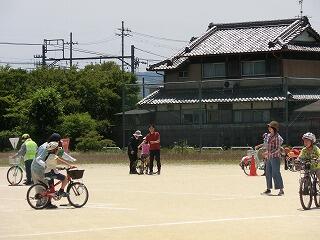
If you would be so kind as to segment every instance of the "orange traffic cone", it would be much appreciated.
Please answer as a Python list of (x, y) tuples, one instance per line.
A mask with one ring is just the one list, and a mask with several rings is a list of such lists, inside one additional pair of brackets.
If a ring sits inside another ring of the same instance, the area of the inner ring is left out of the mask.
[(251, 159), (250, 167), (250, 171), (249, 176), (257, 176), (256, 168), (254, 156), (252, 156)]

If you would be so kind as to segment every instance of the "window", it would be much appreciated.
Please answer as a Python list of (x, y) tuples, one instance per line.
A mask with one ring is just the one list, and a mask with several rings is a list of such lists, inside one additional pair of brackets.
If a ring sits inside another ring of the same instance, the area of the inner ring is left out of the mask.
[(266, 65), (264, 60), (262, 61), (250, 61), (242, 62), (242, 76), (250, 76), (265, 75), (266, 69)]
[(174, 111), (174, 105), (172, 104), (168, 104), (167, 106), (167, 110), (170, 111)]
[(268, 110), (237, 110), (233, 112), (233, 122), (236, 123), (248, 123), (252, 122), (261, 123), (270, 121), (270, 111)]
[(241, 123), (242, 121), (242, 112), (240, 111), (234, 111), (234, 116), (233, 114), (234, 120), (234, 122), (237, 123)]
[(242, 111), (242, 122), (248, 123), (252, 122), (252, 110), (246, 110)]
[(193, 114), (189, 113), (185, 113), (184, 115), (183, 113), (183, 124), (193, 124)]
[(211, 78), (220, 77), (224, 77), (226, 76), (225, 63), (204, 63), (203, 66), (203, 78)]
[(183, 71), (179, 71), (179, 78), (188, 78), (188, 71), (184, 70)]
[(221, 122), (224, 123), (232, 123), (232, 110), (220, 110), (221, 118)]
[(207, 117), (208, 124), (209, 123), (218, 123), (220, 121), (220, 117), (219, 110), (208, 110)]
[(253, 114), (253, 121), (256, 122), (263, 122), (263, 111), (254, 111)]

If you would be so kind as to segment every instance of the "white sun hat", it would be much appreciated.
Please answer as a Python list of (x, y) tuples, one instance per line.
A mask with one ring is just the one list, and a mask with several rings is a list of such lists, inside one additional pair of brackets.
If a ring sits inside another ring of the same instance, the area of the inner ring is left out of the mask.
[(139, 137), (143, 136), (142, 135), (140, 130), (138, 130), (132, 135)]

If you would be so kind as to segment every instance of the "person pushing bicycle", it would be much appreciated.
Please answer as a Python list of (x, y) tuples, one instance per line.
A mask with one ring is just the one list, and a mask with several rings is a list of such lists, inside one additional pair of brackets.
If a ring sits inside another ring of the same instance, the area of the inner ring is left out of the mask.
[[(320, 150), (315, 144), (316, 140), (316, 136), (312, 133), (310, 132), (306, 132), (302, 137), (303, 142), (305, 147), (302, 149), (298, 157), (298, 161), (305, 161), (309, 160), (310, 161), (314, 159), (320, 159)], [(311, 170), (314, 170), (318, 179), (319, 179), (320, 182), (320, 163), (313, 163), (311, 166)]]
[(49, 185), (53, 184), (54, 179), (57, 179), (61, 181), (61, 187), (57, 193), (57, 195), (62, 197), (66, 197), (68, 196), (66, 192), (64, 190), (65, 186), (68, 184), (68, 180), (66, 176), (62, 174), (58, 171), (57, 166), (60, 163), (66, 165), (71, 168), (75, 168), (76, 167), (69, 164), (69, 163), (65, 161), (57, 155), (59, 150), (59, 143), (57, 142), (49, 142), (47, 146), (47, 151), (49, 152), (49, 156), (48, 156), (46, 161), (45, 176), (46, 177), (50, 178)]

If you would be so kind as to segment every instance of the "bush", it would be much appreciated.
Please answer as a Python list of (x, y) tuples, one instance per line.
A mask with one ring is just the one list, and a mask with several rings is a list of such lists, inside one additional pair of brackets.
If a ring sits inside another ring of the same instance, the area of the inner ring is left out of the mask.
[(102, 151), (104, 147), (114, 147), (115, 145), (113, 141), (109, 139), (105, 139), (95, 131), (91, 131), (83, 136), (76, 139), (77, 142), (76, 149), (80, 151)]
[[(12, 150), (12, 148), (11, 144), (9, 140), (9, 138), (14, 137), (20, 137), (21, 135), (21, 133), (16, 131), (9, 131), (5, 130), (7, 131), (0, 131), (0, 149), (1, 151), (5, 151)], [(19, 146), (16, 147), (19, 148)]]
[(65, 137), (69, 137), (72, 143), (70, 147), (73, 148), (76, 144), (77, 146), (78, 139), (82, 139), (80, 138), (93, 131), (95, 131), (97, 125), (96, 120), (92, 119), (89, 113), (75, 113), (77, 114), (73, 114), (63, 117), (63, 122), (59, 128), (61, 135)]

